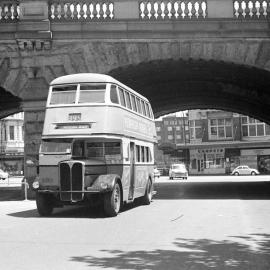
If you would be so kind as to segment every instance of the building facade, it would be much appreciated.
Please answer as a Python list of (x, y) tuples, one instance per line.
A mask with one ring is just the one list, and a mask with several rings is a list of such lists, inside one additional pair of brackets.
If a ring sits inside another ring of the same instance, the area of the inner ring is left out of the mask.
[(24, 153), (24, 127), (23, 129), (24, 121), (24, 117), (23, 113), (19, 113), (12, 115), (0, 120), (0, 168), (7, 172), (11, 175), (23, 175)]
[[(185, 129), (185, 141), (176, 141), (170, 154), (169, 163), (173, 161), (175, 154), (180, 151), (185, 152), (182, 161), (185, 162), (189, 170), (190, 174), (229, 174), (237, 165), (247, 165), (253, 168), (257, 168), (262, 173), (270, 173), (270, 126), (255, 119), (235, 113), (215, 110), (192, 110), (187, 113), (187, 124), (177, 129)], [(165, 129), (158, 138), (158, 143), (160, 150), (168, 138), (166, 132), (166, 127), (165, 122), (172, 123), (165, 116), (156, 126), (161, 126), (162, 121)]]

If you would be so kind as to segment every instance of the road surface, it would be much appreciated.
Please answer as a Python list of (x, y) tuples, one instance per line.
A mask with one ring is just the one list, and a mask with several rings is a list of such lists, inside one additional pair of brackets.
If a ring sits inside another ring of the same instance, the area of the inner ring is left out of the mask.
[(236, 181), (218, 177), (190, 177), (188, 181), (159, 179), (156, 184), (157, 193), (150, 206), (142, 206), (137, 203), (127, 206), (116, 218), (106, 218), (100, 210), (81, 207), (58, 209), (51, 218), (39, 218), (35, 208), (35, 201), (0, 201), (0, 261), (1, 269), (11, 270), (52, 269), (135, 269), (168, 270), (172, 269), (189, 270), (215, 269), (270, 270), (270, 187), (268, 179), (257, 175), (254, 183), (250, 177), (240, 178)]

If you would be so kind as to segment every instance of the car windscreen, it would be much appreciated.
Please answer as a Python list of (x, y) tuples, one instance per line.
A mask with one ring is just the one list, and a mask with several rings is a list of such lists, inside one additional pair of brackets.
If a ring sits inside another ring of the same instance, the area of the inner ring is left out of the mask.
[(71, 145), (72, 139), (43, 139), (41, 143), (40, 152), (43, 153), (47, 154), (60, 153), (70, 154), (71, 152)]
[(181, 169), (181, 170), (185, 169), (185, 166), (182, 164), (177, 164), (179, 165), (174, 165), (173, 164), (172, 169)]

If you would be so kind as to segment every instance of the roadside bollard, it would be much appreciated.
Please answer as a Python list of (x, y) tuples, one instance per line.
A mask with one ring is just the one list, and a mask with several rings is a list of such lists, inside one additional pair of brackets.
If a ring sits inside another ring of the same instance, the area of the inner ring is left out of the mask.
[(27, 189), (29, 189), (29, 183), (28, 185), (27, 181), (25, 177), (22, 182), (24, 185), (24, 189), (25, 201), (28, 201), (27, 196)]

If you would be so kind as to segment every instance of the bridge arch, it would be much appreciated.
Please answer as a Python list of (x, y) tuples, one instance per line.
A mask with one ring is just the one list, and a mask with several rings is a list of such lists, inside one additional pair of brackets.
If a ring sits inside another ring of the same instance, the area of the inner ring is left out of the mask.
[(270, 123), (270, 112), (269, 108), (270, 96), (267, 89), (270, 87), (270, 72), (259, 68), (220, 61), (215, 61), (197, 60), (191, 59), (185, 60), (181, 59), (177, 60), (169, 59), (164, 60), (156, 60), (114, 69), (109, 74), (145, 95), (150, 99), (156, 117), (164, 114), (181, 110), (192, 109), (218, 109), (236, 112), (248, 115), (266, 122)]

